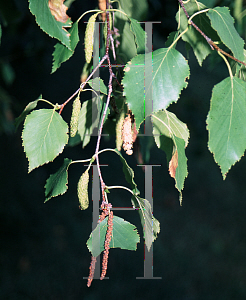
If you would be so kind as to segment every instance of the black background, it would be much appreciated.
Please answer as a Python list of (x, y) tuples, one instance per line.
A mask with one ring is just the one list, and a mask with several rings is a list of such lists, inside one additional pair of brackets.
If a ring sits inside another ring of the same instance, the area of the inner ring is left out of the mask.
[[(28, 9), (27, 1), (8, 1), (10, 10), (8, 26), (1, 26), (3, 30), (0, 51), (0, 64), (9, 63), (14, 73), (14, 81), (8, 85), (1, 76), (1, 88), (8, 95), (0, 99), (2, 113), (8, 111), (8, 121), (0, 135), (0, 299), (107, 299), (246, 299), (246, 265), (245, 258), (246, 248), (245, 157), (232, 168), (224, 182), (220, 171), (207, 147), (206, 117), (208, 113), (212, 87), (229, 74), (223, 63), (213, 66), (210, 59), (206, 60), (201, 69), (190, 50), (189, 58), (181, 41), (177, 47), (189, 61), (191, 72), (188, 88), (182, 92), (181, 99), (169, 108), (190, 128), (190, 141), (186, 151), (189, 173), (183, 193), (183, 206), (179, 206), (178, 193), (174, 187), (174, 181), (168, 174), (165, 155), (156, 148), (151, 150), (149, 164), (161, 164), (161, 167), (153, 167), (153, 186), (154, 214), (161, 224), (161, 231), (154, 245), (153, 268), (154, 276), (163, 278), (152, 280), (136, 280), (144, 275), (144, 255), (141, 226), (137, 212), (120, 211), (116, 214), (135, 224), (141, 236), (141, 241), (136, 252), (117, 249), (110, 250), (107, 276), (110, 278), (104, 281), (94, 280), (91, 287), (87, 289), (84, 277), (88, 276), (90, 257), (86, 242), (91, 231), (92, 206), (86, 211), (79, 211), (76, 190), (77, 181), (85, 168), (79, 165), (69, 167), (69, 188), (66, 194), (52, 199), (44, 204), (44, 184), (49, 175), (57, 170), (65, 157), (78, 159), (90, 157), (95, 148), (95, 139), (82, 151), (80, 146), (65, 149), (63, 154), (50, 164), (41, 167), (27, 174), (27, 162), (21, 140), (21, 128), (13, 132), (13, 119), (19, 115), (28, 102), (35, 100), (41, 94), (54, 103), (62, 103), (77, 89), (84, 61), (83, 42), (78, 45), (74, 56), (55, 73), (51, 75), (52, 53), (55, 42), (39, 29)], [(148, 20), (162, 22), (155, 25), (153, 30), (154, 48), (164, 47), (164, 43), (169, 33), (176, 29), (175, 16), (178, 6), (176, 1), (155, 1), (150, 1)], [(108, 164), (101, 169), (107, 183), (120, 185), (125, 183), (117, 156), (110, 153), (101, 156), (101, 164)], [(76, 1), (72, 5), (68, 13), (75, 21), (81, 13), (96, 6), (96, 1)], [(134, 157), (127, 157), (129, 164), (135, 171), (135, 179), (144, 197), (144, 174)], [(130, 206), (130, 198), (127, 192), (111, 192), (111, 202), (116, 206)], [(113, 140), (102, 140), (101, 148), (116, 147)], [(68, 110), (64, 112), (65, 120), (71, 111)], [(82, 34), (85, 26), (82, 22), (80, 26)]]

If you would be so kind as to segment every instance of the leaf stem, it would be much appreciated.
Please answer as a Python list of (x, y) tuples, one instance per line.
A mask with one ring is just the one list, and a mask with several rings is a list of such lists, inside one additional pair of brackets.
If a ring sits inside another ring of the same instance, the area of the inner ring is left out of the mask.
[(188, 31), (188, 27), (173, 41), (173, 43), (167, 48), (172, 48), (182, 36), (184, 34)]
[(133, 195), (135, 196), (134, 192), (128, 188), (123, 186), (106, 186), (107, 189), (124, 189), (128, 191)]
[(232, 72), (231, 67), (228, 61), (225, 57), (221, 52), (218, 52), (218, 54), (222, 57), (226, 64), (231, 78), (233, 78), (233, 76)]
[(56, 103), (55, 105), (49, 101), (44, 99), (38, 99), (38, 101), (42, 101), (47, 103), (52, 106), (54, 107), (52, 108), (56, 108)]
[(189, 18), (188, 23), (188, 24), (192, 24), (190, 22), (192, 19), (193, 18), (197, 15), (208, 11), (211, 9), (205, 9), (200, 11), (199, 11), (195, 13)]
[(98, 9), (93, 9), (95, 10), (91, 10), (87, 11), (80, 16), (76, 22), (79, 22), (87, 13), (96, 12), (102, 13), (104, 11), (102, 11)]

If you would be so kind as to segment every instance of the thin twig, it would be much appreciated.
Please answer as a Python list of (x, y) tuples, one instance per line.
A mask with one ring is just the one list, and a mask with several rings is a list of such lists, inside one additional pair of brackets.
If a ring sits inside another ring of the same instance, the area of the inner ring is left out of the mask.
[[(102, 195), (102, 200), (104, 203), (105, 199), (104, 191), (105, 187), (105, 184), (102, 177), (100, 167), (98, 153), (99, 150), (102, 133), (103, 126), (107, 111), (110, 101), (110, 99), (112, 91), (112, 80), (115, 76), (113, 72), (109, 55), (109, 46), (112, 35), (110, 29), (109, 17), (109, 13), (107, 10), (106, 14), (107, 22), (107, 33), (106, 50), (105, 59), (107, 59), (109, 70), (110, 76), (108, 86), (109, 87), (107, 99), (100, 125), (98, 133), (98, 137), (96, 146), (95, 155), (97, 165), (98, 173), (100, 178)], [(109, 9), (109, 0), (107, 0), (107, 9)]]
[(82, 83), (81, 84), (79, 89), (77, 89), (75, 93), (70, 97), (62, 104), (60, 109), (59, 113), (60, 115), (62, 111), (66, 104), (72, 99), (80, 92), (78, 91), (82, 91), (84, 87), (91, 78), (93, 75), (103, 63), (106, 60), (107, 56), (105, 55), (100, 62), (91, 73), (86, 80)]

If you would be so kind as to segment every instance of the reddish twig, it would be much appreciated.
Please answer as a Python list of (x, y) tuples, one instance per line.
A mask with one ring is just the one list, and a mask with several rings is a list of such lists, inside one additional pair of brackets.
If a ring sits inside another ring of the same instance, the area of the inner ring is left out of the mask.
[(107, 56), (105, 55), (100, 62), (91, 73), (83, 83), (81, 83), (80, 88), (70, 97), (62, 104), (59, 112), (60, 115), (62, 111), (66, 104), (68, 104), (69, 101), (73, 99), (73, 97), (75, 97), (79, 92), (80, 90), (81, 92), (87, 83), (98, 69), (103, 63), (106, 60)]

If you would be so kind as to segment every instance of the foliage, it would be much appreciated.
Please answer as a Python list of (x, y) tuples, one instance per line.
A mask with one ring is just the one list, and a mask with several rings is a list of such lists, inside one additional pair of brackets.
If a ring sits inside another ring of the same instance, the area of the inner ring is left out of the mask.
[[(111, 189), (126, 189), (130, 194), (132, 204), (139, 212), (146, 246), (149, 251), (160, 230), (160, 223), (153, 216), (150, 201), (141, 197), (134, 178), (134, 172), (120, 152), (121, 143), (128, 145), (131, 153), (132, 146), (138, 136), (141, 124), (146, 124), (150, 116), (152, 127), (152, 133), (157, 147), (165, 153), (170, 176), (175, 179), (175, 186), (179, 192), (181, 204), (185, 179), (188, 175), (187, 158), (185, 152), (189, 138), (189, 131), (186, 125), (174, 114), (168, 110), (170, 104), (178, 101), (183, 89), (187, 88), (190, 72), (188, 61), (176, 48), (177, 42), (181, 39), (192, 48), (200, 67), (208, 55), (215, 51), (222, 57), (228, 68), (229, 76), (213, 88), (210, 109), (207, 116), (208, 146), (221, 170), (224, 179), (232, 166), (241, 159), (246, 148), (245, 115), (246, 81), (245, 74), (246, 58), (243, 40), (235, 28), (233, 19), (228, 8), (224, 7), (207, 8), (203, 3), (193, 0), (184, 2), (179, 0), (179, 9), (176, 15), (177, 31), (170, 34), (166, 47), (150, 52), (146, 47), (147, 34), (138, 21), (142, 20), (147, 12), (147, 1), (123, 0), (116, 2), (106, 0), (106, 13), (98, 9), (84, 13), (73, 23), (66, 13), (63, 1), (51, 0), (29, 0), (29, 7), (41, 29), (57, 41), (53, 55), (52, 73), (73, 55), (79, 40), (78, 24), (85, 14), (91, 13), (85, 33), (85, 52), (86, 62), (84, 68), (86, 76), (76, 91), (62, 104), (53, 104), (47, 100), (40, 98), (28, 104), (16, 122), (17, 127), (24, 119), (24, 127), (22, 135), (24, 150), (29, 161), (28, 172), (36, 168), (52, 161), (63, 152), (65, 146), (81, 143), (83, 149), (90, 141), (91, 134), (97, 129), (97, 142), (95, 151), (90, 158), (76, 161), (66, 158), (58, 171), (47, 179), (45, 187), (45, 201), (67, 192), (69, 166), (74, 163), (89, 163), (78, 184), (78, 192), (81, 208), (85, 210), (88, 206), (88, 191), (89, 171), (95, 160), (100, 180), (102, 197), (101, 213), (97, 226), (92, 232), (87, 242), (88, 248), (92, 255), (91, 275), (95, 266), (95, 258), (104, 250), (104, 278), (107, 267), (108, 252), (109, 248), (136, 250), (139, 237), (134, 225), (112, 214), (113, 207), (109, 201)], [(111, 186), (105, 183), (100, 169), (99, 156), (106, 151), (111, 152), (112, 156), (117, 154), (123, 166), (123, 173), (129, 186)], [(102, 13), (105, 19), (99, 38), (105, 44), (105, 53), (91, 72), (94, 47), (99, 41), (93, 31), (98, 19)], [(111, 128), (116, 129), (117, 149), (99, 149), (103, 128), (108, 120)], [(75, 104), (72, 112), (70, 134), (68, 125), (62, 116), (63, 110), (73, 99)], [(108, 64), (109, 75), (107, 85), (101, 78), (93, 76), (104, 63)], [(80, 94), (86, 90), (86, 83), (94, 95), (92, 99), (80, 103)], [(119, 69), (115, 73), (112, 68), (113, 57), (118, 64), (125, 63), (124, 72)], [(53, 108), (35, 110), (39, 101), (47, 102)], [(124, 122), (117, 126), (122, 120), (122, 113), (125, 118)], [(127, 121), (130, 126), (123, 126)], [(152, 111), (147, 108), (151, 104)]]

